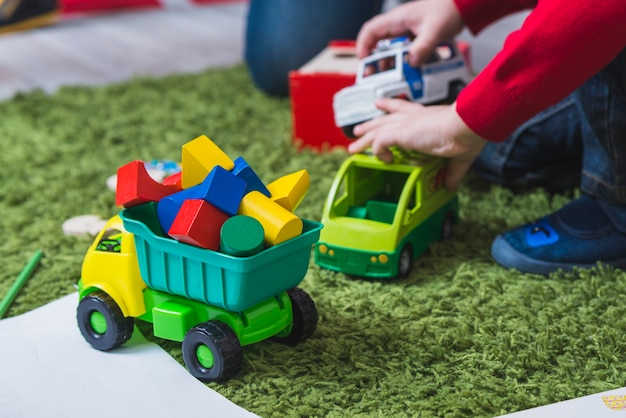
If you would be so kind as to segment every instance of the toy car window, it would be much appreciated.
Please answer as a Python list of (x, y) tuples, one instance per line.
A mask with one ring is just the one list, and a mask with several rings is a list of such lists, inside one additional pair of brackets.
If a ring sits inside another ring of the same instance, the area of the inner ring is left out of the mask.
[(113, 229), (107, 229), (102, 236), (96, 247), (96, 251), (113, 252), (117, 253), (121, 252), (121, 242), (122, 234), (119, 230)]
[(455, 57), (455, 53), (453, 48), (447, 44), (441, 44), (436, 47), (434, 51), (430, 54), (426, 61), (426, 64), (430, 64), (442, 61), (446, 61), (451, 59)]
[(442, 44), (436, 47), (436, 54), (439, 60), (444, 61), (448, 60), (454, 57), (454, 51), (450, 45), (446, 44)]
[(363, 74), (363, 78), (373, 75), (392, 70), (396, 68), (396, 62), (395, 55), (392, 55), (375, 60), (364, 63)]
[(411, 193), (407, 204), (407, 208), (411, 211), (413, 211), (419, 207), (418, 200), (416, 196), (416, 193), (417, 187), (411, 190)]
[(439, 61), (439, 57), (437, 53), (435, 52), (434, 52), (430, 54), (426, 60), (425, 64), (431, 64)]

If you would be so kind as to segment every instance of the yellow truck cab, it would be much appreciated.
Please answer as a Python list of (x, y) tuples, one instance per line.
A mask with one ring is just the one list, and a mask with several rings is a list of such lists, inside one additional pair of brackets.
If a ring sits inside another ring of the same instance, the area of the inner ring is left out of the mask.
[(125, 230), (121, 218), (117, 215), (111, 218), (96, 237), (86, 254), (82, 267), (81, 278), (81, 292), (85, 294), (90, 293), (91, 289), (99, 289), (105, 292), (115, 300), (125, 317), (137, 317), (143, 315), (146, 311), (143, 294), (146, 285), (141, 276), (135, 248), (134, 236)]

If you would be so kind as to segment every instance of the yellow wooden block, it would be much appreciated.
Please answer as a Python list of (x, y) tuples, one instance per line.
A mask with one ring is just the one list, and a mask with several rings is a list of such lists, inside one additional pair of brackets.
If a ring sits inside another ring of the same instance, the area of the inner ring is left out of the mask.
[(234, 168), (234, 161), (225, 153), (209, 138), (205, 135), (202, 135), (182, 146), (182, 160), (181, 164), (182, 172), (182, 188), (188, 188), (202, 182), (213, 168), (218, 165), (229, 171)]
[(284, 208), (291, 212), (294, 212), (303, 199), (310, 186), (310, 178), (307, 170), (301, 170), (296, 172), (283, 176), (269, 184), (267, 187), (271, 194), (271, 199)]
[(258, 220), (262, 225), (264, 229), (264, 239), (267, 246), (275, 245), (302, 234), (303, 224), (301, 219), (272, 200), (263, 194), (257, 191), (252, 191), (244, 196), (239, 208), (239, 214), (250, 216)]

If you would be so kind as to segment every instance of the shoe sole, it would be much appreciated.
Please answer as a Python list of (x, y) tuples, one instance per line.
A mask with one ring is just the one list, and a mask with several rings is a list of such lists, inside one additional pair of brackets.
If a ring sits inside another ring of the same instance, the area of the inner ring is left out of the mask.
[(59, 11), (55, 11), (48, 13), (13, 24), (0, 28), (0, 34), (3, 34), (28, 30), (50, 25), (55, 23), (59, 19), (60, 13)]
[[(518, 252), (504, 239), (500, 236), (497, 236), (492, 245), (491, 250), (491, 254), (494, 260), (502, 266), (506, 268), (518, 270), (522, 272), (542, 275), (547, 276), (551, 273), (561, 270), (566, 272), (571, 271), (574, 267), (578, 268), (587, 269), (597, 267), (597, 263), (587, 264), (575, 264), (552, 262), (548, 262), (534, 259)], [(622, 259), (617, 261), (605, 262), (602, 263), (621, 269), (626, 268), (626, 260)]]

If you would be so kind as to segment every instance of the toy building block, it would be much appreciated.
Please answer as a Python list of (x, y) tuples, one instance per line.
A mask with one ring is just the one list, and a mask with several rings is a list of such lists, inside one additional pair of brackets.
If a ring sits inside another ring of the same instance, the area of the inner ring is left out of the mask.
[(156, 181), (150, 176), (145, 167), (145, 162), (136, 160), (119, 168), (117, 174), (116, 199), (116, 205), (128, 208), (150, 202), (155, 202), (166, 196), (181, 190), (179, 186), (175, 184), (171, 185), (165, 185)]
[(238, 257), (254, 255), (264, 249), (264, 230), (261, 222), (256, 219), (249, 216), (237, 215), (228, 219), (222, 226), (220, 233), (220, 252)]
[(260, 221), (264, 229), (264, 238), (266, 246), (272, 246), (288, 240), (302, 234), (303, 224), (301, 219), (272, 200), (258, 191), (252, 191), (244, 196), (239, 209), (239, 214), (250, 216)]
[(202, 182), (215, 166), (220, 166), (227, 170), (232, 170), (234, 167), (234, 162), (210, 139), (206, 135), (202, 135), (182, 146), (182, 188), (189, 188)]
[(182, 189), (182, 172), (178, 172), (178, 173), (173, 174), (166, 177), (162, 180), (162, 184), (165, 185), (175, 185), (179, 190)]
[(206, 201), (201, 199), (188, 199), (183, 202), (167, 234), (176, 240), (188, 244), (217, 251), (220, 249), (220, 231), (224, 223), (229, 217), (228, 215)]
[(245, 194), (247, 185), (246, 181), (236, 176), (231, 172), (219, 166), (215, 166), (201, 184), (195, 186), (186, 190), (189, 190), (193, 197), (201, 198), (212, 204), (231, 216), (237, 214), (241, 200)]
[(302, 170), (286, 175), (274, 181), (267, 186), (271, 194), (271, 199), (290, 212), (294, 212), (301, 202), (310, 187), (310, 178), (307, 170)]
[(164, 197), (157, 202), (157, 217), (162, 230), (168, 232), (185, 200), (196, 198), (193, 194), (193, 189), (184, 189), (170, 195)]
[(178, 212), (186, 199), (203, 199), (231, 217), (236, 215), (243, 197), (246, 191), (246, 182), (220, 166), (215, 166), (203, 182), (187, 189), (184, 189), (162, 198), (157, 205), (157, 214), (161, 227), (164, 231), (168, 231), (171, 227)]
[(203, 199), (215, 206), (230, 216), (237, 214), (239, 206), (246, 190), (246, 182), (220, 166), (215, 166), (203, 182), (195, 186), (185, 189), (164, 197), (158, 202), (157, 213), (160, 224), (164, 231), (168, 231), (184, 202), (189, 199)]
[(270, 192), (267, 188), (263, 182), (256, 173), (242, 157), (238, 157), (238, 158), (234, 160), (234, 167), (232, 173), (239, 177), (247, 182), (246, 194), (247, 193), (253, 190), (256, 190), (260, 192), (269, 197), (271, 196)]

